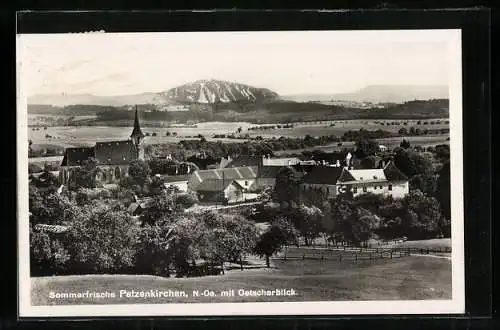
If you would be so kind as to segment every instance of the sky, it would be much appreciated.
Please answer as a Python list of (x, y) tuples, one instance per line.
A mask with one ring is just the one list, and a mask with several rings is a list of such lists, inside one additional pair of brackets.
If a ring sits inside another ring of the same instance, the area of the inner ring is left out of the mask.
[(270, 89), (281, 95), (310, 94), (328, 94), (350, 92), (369, 85), (449, 85), (450, 42), (456, 40), (456, 30), (393, 30), (384, 31), (211, 32), (165, 33), (107, 33), (18, 35), (17, 52), (19, 83), (27, 95), (60, 94), (126, 95), (147, 92), (160, 92), (198, 79), (214, 79), (231, 81)]

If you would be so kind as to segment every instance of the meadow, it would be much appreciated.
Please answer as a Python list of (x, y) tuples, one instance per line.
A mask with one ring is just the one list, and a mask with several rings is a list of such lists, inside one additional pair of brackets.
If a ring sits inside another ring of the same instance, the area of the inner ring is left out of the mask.
[[(331, 260), (320, 261), (314, 260), (273, 260), (273, 267), (269, 269), (263, 268), (258, 269), (232, 270), (223, 275), (186, 278), (167, 278), (145, 275), (94, 275), (35, 277), (31, 279), (33, 305), (98, 304), (151, 303), (236, 302), (291, 301), (404, 300), (451, 299), (451, 260), (427, 257), (410, 256), (394, 259), (384, 259), (354, 263), (342, 263)], [(222, 290), (237, 289), (254, 290), (276, 288), (295, 289), (296, 296), (271, 297), (267, 296), (251, 297), (237, 296), (227, 297), (220, 294)], [(172, 290), (185, 291), (188, 296), (184, 298), (119, 298), (119, 291), (123, 289), (128, 290)], [(116, 298), (102, 299), (97, 298), (49, 299), (49, 292), (84, 292), (88, 290), (99, 292), (107, 291), (116, 293)], [(214, 291), (215, 297), (193, 297), (192, 290), (205, 290)]]

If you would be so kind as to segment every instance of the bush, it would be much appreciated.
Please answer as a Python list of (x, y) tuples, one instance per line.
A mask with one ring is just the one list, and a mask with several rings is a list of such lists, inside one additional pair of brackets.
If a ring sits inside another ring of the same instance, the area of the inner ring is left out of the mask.
[(184, 193), (182, 194), (178, 194), (176, 197), (175, 202), (176, 204), (181, 206), (181, 208), (185, 209), (190, 207), (198, 203), (198, 199), (195, 193)]

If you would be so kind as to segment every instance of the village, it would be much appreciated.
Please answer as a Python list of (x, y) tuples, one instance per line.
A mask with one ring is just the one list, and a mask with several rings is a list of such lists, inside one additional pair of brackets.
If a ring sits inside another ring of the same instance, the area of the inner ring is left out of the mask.
[[(409, 193), (409, 179), (394, 165), (393, 156), (384, 145), (379, 145), (372, 169), (362, 165), (361, 161), (348, 151), (336, 153), (329, 160), (301, 159), (297, 157), (271, 157), (271, 155), (241, 155), (233, 159), (231, 156), (221, 157), (219, 164), (209, 164), (207, 169), (198, 169), (196, 164), (183, 163), (174, 166), (174, 174), (153, 174), (162, 184), (165, 191), (174, 190), (179, 193), (193, 193), (200, 202), (192, 210), (212, 209), (216, 206), (223, 205), (227, 206), (245, 203), (261, 203), (265, 192), (274, 189), (278, 174), (284, 169), (290, 169), (298, 181), (299, 191), (304, 193), (313, 192), (327, 200), (335, 198), (338, 194), (350, 191), (356, 196), (365, 193), (370, 193), (401, 198)], [(93, 180), (96, 184), (96, 189), (109, 189), (116, 188), (122, 178), (128, 175), (131, 162), (138, 161), (145, 161), (144, 145), (143, 141), (145, 137), (140, 126), (140, 121), (136, 111), (133, 131), (129, 140), (97, 142), (94, 147), (66, 148), (60, 171), (43, 172), (30, 175), (37, 180), (46, 180), (49, 174), (58, 177), (60, 185), (58, 190), (79, 188), (77, 173), (84, 164), (93, 158), (97, 162)], [(138, 215), (147, 205), (151, 198), (136, 198), (129, 208), (133, 215)], [(172, 161), (172, 156), (168, 155), (159, 160)], [(206, 158), (206, 153), (197, 156), (201, 159)]]

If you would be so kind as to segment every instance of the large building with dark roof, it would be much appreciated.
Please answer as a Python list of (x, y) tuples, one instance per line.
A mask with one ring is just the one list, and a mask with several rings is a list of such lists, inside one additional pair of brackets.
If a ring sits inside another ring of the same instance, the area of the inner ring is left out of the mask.
[(321, 194), (327, 198), (334, 198), (340, 193), (351, 191), (354, 196), (366, 193), (389, 195), (395, 198), (401, 198), (407, 195), (409, 191), (409, 184), (408, 179), (391, 161), (382, 168), (366, 169), (354, 169), (346, 167), (322, 166), (316, 167), (302, 178), (301, 186), (303, 192), (308, 192), (313, 191)]
[(96, 182), (100, 184), (105, 184), (116, 183), (124, 176), (128, 174), (128, 168), (131, 162), (144, 159), (144, 150), (143, 143), (144, 135), (140, 127), (137, 110), (136, 109), (133, 130), (129, 140), (97, 142), (94, 147), (85, 147), (67, 148), (65, 151), (59, 174), (60, 181), (63, 185), (70, 186), (74, 183), (74, 174), (76, 169), (85, 165), (93, 159), (96, 163), (97, 169), (94, 174)]

